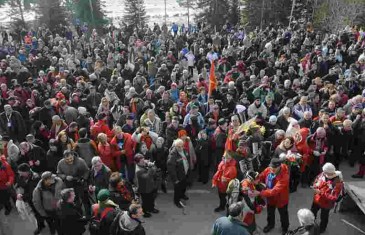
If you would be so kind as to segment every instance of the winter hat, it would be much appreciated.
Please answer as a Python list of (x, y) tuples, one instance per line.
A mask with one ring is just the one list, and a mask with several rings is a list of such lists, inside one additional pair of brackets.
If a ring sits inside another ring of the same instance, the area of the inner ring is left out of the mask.
[(46, 180), (51, 179), (53, 184), (55, 182), (52, 172), (48, 171), (44, 171), (46, 172), (42, 173), (41, 178), (43, 181)]
[(108, 200), (110, 197), (110, 193), (108, 189), (102, 189), (98, 192), (97, 197), (98, 201), (102, 202)]
[(223, 118), (220, 118), (218, 121), (218, 125), (223, 125), (228, 122)]
[(17, 169), (18, 169), (19, 172), (30, 172), (30, 168), (31, 169), (29, 165), (27, 163), (23, 163), (19, 165)]
[(61, 120), (60, 116), (56, 115), (55, 114), (52, 118), (52, 121), (57, 121)]
[(157, 140), (157, 142), (161, 142), (163, 144), (165, 141), (163, 137), (158, 137)]
[(270, 163), (270, 167), (276, 168), (280, 166), (282, 166), (280, 165), (284, 162), (280, 159), (278, 158), (272, 158)]
[(319, 127), (318, 129), (317, 127), (316, 133), (319, 138), (324, 138), (326, 135), (326, 131), (323, 127)]
[(88, 110), (84, 107), (78, 107), (78, 111), (81, 115), (85, 115), (87, 111)]
[(277, 117), (275, 115), (271, 115), (273, 116), (270, 116), (269, 121), (269, 123), (276, 123), (277, 121)]
[(328, 162), (324, 164), (322, 168), (323, 172), (327, 174), (334, 174), (336, 173), (336, 169), (334, 165), (331, 163)]
[(252, 181), (254, 180), (258, 177), (259, 173), (252, 170), (250, 170), (246, 172), (245, 177), (246, 178), (250, 179)]
[(134, 157), (134, 159), (135, 163), (139, 163), (143, 158), (144, 160), (144, 156), (141, 154), (137, 153)]

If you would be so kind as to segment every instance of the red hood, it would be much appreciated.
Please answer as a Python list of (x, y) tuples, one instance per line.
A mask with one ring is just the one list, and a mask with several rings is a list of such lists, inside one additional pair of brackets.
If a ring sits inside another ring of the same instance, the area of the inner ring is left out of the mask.
[(307, 138), (310, 132), (309, 128), (301, 128), (299, 131), (299, 132), (301, 136), (301, 141), (295, 144), (300, 144), (306, 141)]

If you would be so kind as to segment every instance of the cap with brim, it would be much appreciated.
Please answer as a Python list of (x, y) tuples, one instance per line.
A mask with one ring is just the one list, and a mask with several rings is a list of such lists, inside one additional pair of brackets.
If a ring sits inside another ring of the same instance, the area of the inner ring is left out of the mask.
[(284, 162), (280, 159), (278, 158), (273, 158), (272, 160), (271, 158), (270, 167), (276, 168), (280, 166), (282, 166), (280, 165)]

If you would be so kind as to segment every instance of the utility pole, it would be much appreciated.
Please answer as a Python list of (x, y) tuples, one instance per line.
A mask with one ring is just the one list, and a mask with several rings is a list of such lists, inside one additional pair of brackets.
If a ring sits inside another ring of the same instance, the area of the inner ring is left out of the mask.
[(261, 31), (263, 27), (263, 23), (264, 11), (264, 0), (262, 0), (261, 13), (260, 29)]
[(290, 27), (292, 21), (294, 9), (295, 9), (296, 1), (297, 0), (292, 0), (292, 6), (289, 22), (289, 26), (287, 27)]
[(189, 15), (190, 7), (190, 2), (191, 1), (187, 0), (187, 9), (188, 19), (188, 23), (187, 27), (189, 28), (190, 20), (190, 13)]
[(164, 0), (164, 4), (165, 8), (164, 11), (165, 9), (165, 14), (164, 19), (166, 27), (167, 25), (167, 0)]

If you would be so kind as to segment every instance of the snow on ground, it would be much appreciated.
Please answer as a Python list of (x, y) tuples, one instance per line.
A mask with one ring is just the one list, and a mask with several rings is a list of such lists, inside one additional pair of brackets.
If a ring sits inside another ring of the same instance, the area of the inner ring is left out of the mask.
[[(164, 0), (145, 0), (146, 11), (149, 18), (149, 24), (157, 23), (161, 24), (164, 23), (165, 9), (165, 5)], [(187, 9), (179, 6), (176, 0), (166, 0), (167, 18), (167, 22), (169, 25), (173, 22), (177, 22), (180, 24), (184, 23), (186, 26), (187, 22)], [(105, 9), (107, 17), (113, 19), (114, 23), (123, 17), (124, 13), (124, 0), (104, 0), (105, 4)], [(8, 5), (0, 6), (0, 27), (7, 25), (11, 21), (10, 12), (10, 8)], [(34, 20), (35, 16), (34, 10), (29, 12), (25, 13), (25, 17), (26, 21), (30, 21)], [(194, 15), (194, 11), (192, 8), (190, 11), (190, 22), (193, 22)]]

